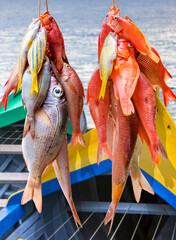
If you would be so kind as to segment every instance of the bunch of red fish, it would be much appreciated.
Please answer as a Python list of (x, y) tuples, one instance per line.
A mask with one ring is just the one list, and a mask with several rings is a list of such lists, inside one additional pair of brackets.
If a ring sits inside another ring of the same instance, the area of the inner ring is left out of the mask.
[(138, 165), (143, 139), (147, 143), (154, 163), (160, 164), (160, 154), (164, 159), (168, 160), (167, 154), (158, 136), (155, 123), (156, 111), (155, 94), (154, 94), (156, 86), (160, 86), (163, 92), (165, 106), (169, 101), (169, 97), (176, 102), (176, 97), (169, 87), (165, 83), (171, 76), (163, 65), (160, 57), (156, 50), (152, 48), (143, 34), (132, 21), (128, 16), (121, 18), (119, 9), (113, 5), (110, 9), (103, 22), (98, 41), (98, 66), (94, 72), (88, 85), (87, 100), (89, 104), (90, 111), (96, 127), (98, 136), (98, 143), (97, 162), (103, 161), (104, 153), (112, 162), (112, 200), (105, 218), (105, 224), (111, 221), (110, 231), (114, 220), (115, 212), (117, 206), (124, 188), (130, 170), (136, 202), (139, 202), (142, 188), (143, 189), (153, 194), (153, 190), (141, 172)]
[(84, 146), (86, 145), (80, 129), (80, 119), (83, 108), (84, 89), (80, 79), (75, 71), (69, 64), (65, 52), (64, 40), (61, 32), (56, 22), (48, 11), (38, 18), (33, 20), (27, 30), (22, 42), (20, 49), (19, 58), (14, 67), (9, 79), (6, 84), (7, 87), (0, 106), (4, 103), (5, 110), (7, 106), (8, 97), (12, 90), (16, 91), (22, 88), (22, 98), (23, 104), (27, 109), (27, 114), (25, 122), (22, 143), (23, 156), (29, 171), (29, 178), (20, 203), (24, 204), (32, 198), (39, 213), (42, 211), (42, 201), (41, 178), (43, 173), (51, 163), (52, 164), (63, 192), (69, 204), (76, 223), (82, 226), (73, 201), (70, 181), (69, 164), (67, 141), (67, 136), (68, 120), (70, 119), (73, 133), (72, 138), (72, 146), (73, 148), (78, 142)]

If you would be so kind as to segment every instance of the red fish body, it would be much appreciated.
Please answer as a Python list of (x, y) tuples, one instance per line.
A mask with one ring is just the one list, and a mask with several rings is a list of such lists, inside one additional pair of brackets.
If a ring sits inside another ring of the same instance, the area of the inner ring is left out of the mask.
[(111, 222), (109, 233), (110, 233), (115, 215), (115, 211), (120, 199), (127, 179), (130, 169), (131, 162), (136, 142), (138, 130), (136, 113), (129, 116), (125, 116), (122, 111), (119, 101), (111, 94), (111, 104), (113, 109), (114, 107), (114, 112), (113, 117), (117, 124), (115, 131), (114, 135), (115, 134), (113, 146), (113, 152), (114, 160), (112, 163), (112, 201), (107, 212), (105, 219), (105, 223), (106, 225), (110, 220)]
[(100, 61), (100, 57), (102, 48), (103, 48), (104, 42), (107, 36), (110, 32), (114, 32), (114, 30), (112, 30), (112, 28), (108, 25), (110, 16), (112, 15), (116, 15), (119, 14), (119, 9), (116, 9), (115, 6), (111, 6), (108, 13), (105, 18), (102, 25), (99, 36), (98, 41), (98, 62)]
[(68, 107), (69, 117), (71, 122), (73, 134), (72, 132), (72, 147), (74, 147), (78, 141), (81, 145), (86, 146), (80, 127), (80, 123), (81, 115), (83, 108), (84, 89), (81, 81), (75, 70), (68, 64), (67, 63), (63, 63), (63, 68), (60, 74), (59, 75), (54, 65), (52, 63), (52, 68), (58, 80), (62, 85), (64, 89), (68, 103)]
[(140, 119), (149, 138), (151, 146), (151, 151), (154, 156), (155, 156), (153, 159), (154, 163), (157, 159), (159, 153), (160, 154), (166, 159), (168, 159), (166, 152), (157, 134), (155, 121), (156, 115), (156, 105), (154, 92), (152, 86), (149, 82), (148, 80), (143, 73), (140, 73), (140, 76), (137, 83), (135, 91), (132, 97), (135, 107), (138, 113)]
[(87, 93), (87, 102), (89, 105), (90, 112), (96, 127), (98, 136), (98, 145), (97, 160), (98, 164), (102, 159), (105, 153), (112, 161), (114, 159), (113, 158), (109, 145), (107, 141), (107, 126), (109, 107), (109, 86), (107, 83), (107, 88), (106, 90), (104, 99), (99, 99), (99, 95), (101, 87), (102, 82), (100, 78), (99, 68), (97, 68), (94, 72), (89, 83)]
[(6, 110), (7, 107), (8, 97), (12, 90), (13, 92), (14, 90), (14, 95), (16, 92), (18, 87), (19, 71), (19, 60), (17, 60), (17, 61), (8, 80), (5, 85), (6, 85), (6, 90), (3, 97), (1, 102), (1, 106), (0, 106), (1, 108), (4, 103), (4, 109)]
[(148, 55), (151, 59), (157, 63), (159, 62), (159, 57), (153, 52), (149, 43), (143, 34), (137, 27), (133, 22), (126, 18), (122, 18), (118, 15), (114, 16), (111, 16), (110, 19), (109, 26), (117, 33), (119, 37), (129, 40), (138, 51), (145, 55)]
[(172, 77), (165, 67), (164, 66), (158, 53), (153, 47), (152, 49), (159, 58), (159, 62), (157, 63), (156, 63), (153, 61), (146, 55), (139, 54), (137, 57), (137, 61), (139, 65), (140, 69), (145, 75), (153, 87), (160, 86), (163, 92), (164, 102), (166, 106), (168, 105), (169, 101), (169, 96), (172, 100), (176, 101), (176, 97), (175, 95), (167, 85), (165, 82)]
[(63, 36), (56, 22), (49, 12), (47, 12), (40, 16), (42, 26), (44, 26), (48, 33), (48, 39), (50, 52), (55, 63), (58, 71), (59, 73), (62, 69), (63, 65), (63, 59), (66, 59), (65, 50), (65, 48)]
[(130, 115), (130, 114), (135, 112), (135, 111), (131, 98), (135, 89), (138, 80), (139, 74), (139, 67), (137, 61), (136, 63), (135, 55), (135, 51), (133, 47), (130, 42), (124, 39), (119, 39), (118, 41), (116, 66), (115, 66), (111, 75), (112, 80), (113, 78), (115, 92), (117, 99), (119, 98), (123, 113), (126, 115)]

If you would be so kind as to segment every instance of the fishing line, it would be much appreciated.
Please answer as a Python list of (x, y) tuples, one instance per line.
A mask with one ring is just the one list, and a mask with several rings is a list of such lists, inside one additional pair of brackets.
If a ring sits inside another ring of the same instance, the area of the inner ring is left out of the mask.
[(40, 17), (40, 12), (41, 4), (41, 0), (39, 0), (39, 19)]
[(113, 1), (113, 7), (115, 4), (114, 0)]
[(132, 240), (133, 240), (138, 227), (140, 222), (143, 215), (142, 213), (138, 221), (132, 236), (131, 239)]
[(99, 226), (95, 231), (89, 240), (92, 240), (93, 238), (96, 234), (100, 228), (103, 224), (104, 222), (104, 218), (103, 220)]
[(62, 227), (74, 216), (70, 216), (69, 220), (68, 218), (56, 231), (46, 240), (50, 240)]
[[(83, 222), (82, 226), (88, 221), (95, 212), (95, 211), (91, 213), (87, 219)], [(71, 240), (81, 228), (80, 226), (68, 240)]]
[(116, 8), (118, 8), (118, 0), (116, 0)]
[(47, 0), (45, 0), (46, 4), (46, 7), (48, 13), (48, 4)]
[(159, 227), (160, 223), (162, 219), (163, 215), (161, 215), (156, 228), (154, 234), (152, 238), (152, 240), (154, 240)]
[(127, 210), (120, 221), (112, 236), (110, 240), (113, 240), (114, 237), (121, 224), (123, 221), (123, 220), (125, 217), (128, 211), (129, 210)]
[(62, 215), (64, 215), (62, 214), (66, 211), (61, 212), (58, 216), (57, 216), (49, 221), (44, 225), (36, 231), (32, 233), (32, 234), (27, 237), (27, 239), (28, 239), (41, 230), (47, 226), (58, 218)]

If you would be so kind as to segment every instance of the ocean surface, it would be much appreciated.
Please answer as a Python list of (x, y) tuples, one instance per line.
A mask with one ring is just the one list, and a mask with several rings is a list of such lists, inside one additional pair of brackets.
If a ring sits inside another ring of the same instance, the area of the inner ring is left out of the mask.
[[(75, 69), (83, 83), (86, 94), (88, 84), (92, 74), (97, 65), (97, 49), (99, 32), (104, 18), (112, 4), (112, 1), (104, 0), (48, 0), (49, 11), (56, 20), (64, 36), (66, 52), (68, 58), (71, 66)], [(158, 51), (165, 66), (174, 78), (167, 82), (175, 94), (176, 92), (176, 0), (170, 0), (167, 1), (163, 0), (119, 0), (119, 6), (122, 17), (128, 15), (144, 34), (154, 48)], [(21, 42), (26, 30), (32, 19), (38, 17), (38, 1), (34, 0), (0, 0), (1, 11), (0, 16), (0, 100), (5, 89), (4, 85), (8, 78), (18, 57)], [(176, 122), (176, 104), (171, 99), (167, 108)], [(88, 107), (84, 99), (84, 109), (87, 117), (88, 127), (93, 127), (94, 125), (90, 115)], [(41, 13), (46, 12), (45, 1), (43, 0), (41, 7)]]

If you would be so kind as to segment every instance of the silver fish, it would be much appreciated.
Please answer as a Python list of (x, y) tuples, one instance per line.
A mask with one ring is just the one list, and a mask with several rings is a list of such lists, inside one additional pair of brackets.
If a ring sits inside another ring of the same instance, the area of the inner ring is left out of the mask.
[(66, 100), (64, 91), (59, 83), (57, 83), (56, 78), (52, 76), (51, 78), (51, 82), (47, 97), (40, 109), (36, 111), (35, 116), (35, 138), (33, 139), (29, 133), (23, 138), (22, 143), (22, 148), (24, 159), (27, 165), (29, 172), (29, 176), (27, 184), (22, 197), (21, 204), (24, 204), (33, 198), (33, 200), (39, 213), (41, 213), (42, 209), (42, 201), (41, 178), (44, 171), (58, 156), (64, 140), (65, 136), (67, 132), (68, 124), (68, 105)]

